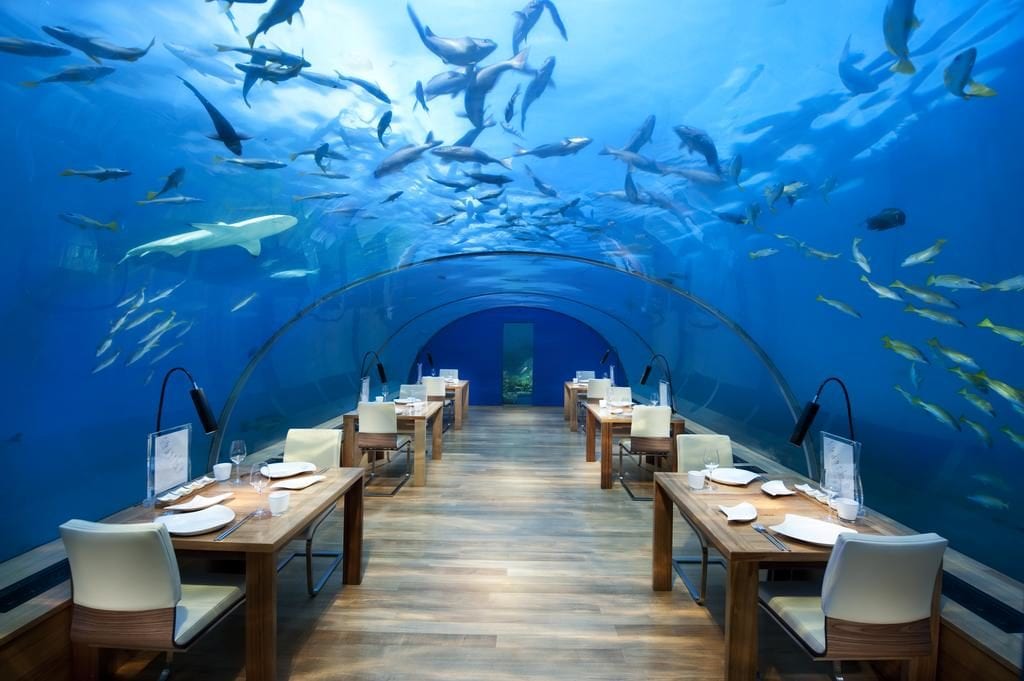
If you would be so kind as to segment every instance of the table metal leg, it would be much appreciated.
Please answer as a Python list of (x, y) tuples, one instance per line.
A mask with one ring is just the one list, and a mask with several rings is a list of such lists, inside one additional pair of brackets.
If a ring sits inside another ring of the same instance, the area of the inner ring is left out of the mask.
[(596, 461), (595, 442), (595, 431), (597, 424), (596, 419), (591, 411), (587, 408), (586, 413), (585, 435), (586, 445), (586, 462), (592, 462)]
[(432, 447), (431, 456), (432, 460), (441, 460), (443, 453), (442, 437), (443, 433), (443, 408), (434, 416), (431, 423), (432, 441)]

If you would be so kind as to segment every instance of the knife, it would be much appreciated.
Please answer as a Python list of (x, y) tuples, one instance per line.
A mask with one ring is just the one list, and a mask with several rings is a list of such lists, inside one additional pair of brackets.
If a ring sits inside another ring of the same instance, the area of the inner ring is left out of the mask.
[(254, 510), (240, 520), (228, 529), (216, 537), (214, 541), (220, 541), (224, 539), (232, 533), (257, 513), (257, 510)]

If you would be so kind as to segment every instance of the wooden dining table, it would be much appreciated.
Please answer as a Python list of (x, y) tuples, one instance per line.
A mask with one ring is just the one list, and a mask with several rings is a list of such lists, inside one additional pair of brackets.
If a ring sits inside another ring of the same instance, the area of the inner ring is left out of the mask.
[[(782, 552), (765, 536), (755, 531), (750, 522), (729, 522), (718, 507), (750, 502), (757, 510), (757, 522), (767, 526), (783, 523), (786, 513), (826, 520), (829, 508), (800, 492), (793, 495), (772, 497), (759, 490), (764, 480), (757, 480), (744, 487), (714, 483), (714, 489), (693, 490), (689, 487), (686, 473), (659, 473), (654, 475), (652, 590), (671, 591), (674, 575), (672, 554), (673, 508), (677, 508), (708, 543), (723, 556), (727, 570), (725, 622), (725, 681), (749, 681), (756, 677), (758, 662), (758, 598), (759, 570), (770, 567), (801, 565), (823, 566), (829, 559), (831, 547), (811, 544), (774, 533), (790, 550)], [(870, 513), (859, 522), (843, 524), (861, 533), (891, 535), (906, 534), (905, 528)], [(795, 476), (790, 479), (782, 478), (788, 488), (807, 480)]]
[[(397, 426), (400, 431), (413, 430), (413, 463), (412, 486), (426, 486), (426, 428), (429, 423), (432, 434), (431, 459), (442, 460), (443, 401), (429, 401), (408, 405), (396, 405)], [(343, 414), (343, 433), (342, 466), (358, 466), (360, 457), (357, 456), (358, 409)]]
[(451, 382), (445, 381), (445, 387), (446, 393), (451, 393), (454, 406), (454, 430), (461, 430), (463, 426), (463, 421), (468, 417), (469, 395), (469, 381), (464, 379)]
[(588, 387), (588, 383), (577, 383), (574, 381), (565, 381), (563, 388), (564, 410), (564, 419), (568, 421), (569, 427), (572, 432), (578, 432), (578, 402), (580, 395), (586, 395)]
[[(342, 584), (359, 585), (362, 580), (363, 503), (363, 468), (333, 468), (323, 472), (324, 479), (303, 490), (291, 491), (288, 508), (282, 515), (248, 519), (223, 540), (217, 541), (217, 536), (258, 508), (267, 508), (267, 493), (259, 494), (247, 484), (235, 486), (229, 482), (216, 483), (201, 490), (200, 494), (208, 497), (231, 491), (235, 496), (220, 503), (235, 511), (235, 520), (224, 528), (200, 535), (170, 537), (175, 550), (200, 552), (214, 557), (235, 554), (245, 558), (245, 678), (249, 681), (274, 681), (277, 668), (277, 575), (278, 553), (292, 541), (298, 538), (309, 524), (344, 497)], [(138, 505), (115, 514), (103, 521), (121, 523), (151, 522), (166, 510)], [(74, 678), (88, 678), (95, 670), (76, 669)], [(76, 655), (74, 660), (95, 663), (95, 657)]]
[[(587, 462), (594, 462), (596, 458), (596, 450), (595, 439), (598, 431), (600, 432), (601, 448), (601, 478), (600, 488), (611, 489), (613, 485), (612, 476), (612, 436), (614, 427), (632, 424), (632, 407), (601, 409), (598, 404), (586, 403), (586, 450), (585, 454)], [(677, 467), (676, 436), (683, 433), (685, 429), (685, 420), (679, 414), (673, 414), (670, 423), (670, 434), (671, 438), (669, 462), (669, 470), (675, 472)], [(621, 413), (612, 413), (617, 410)]]

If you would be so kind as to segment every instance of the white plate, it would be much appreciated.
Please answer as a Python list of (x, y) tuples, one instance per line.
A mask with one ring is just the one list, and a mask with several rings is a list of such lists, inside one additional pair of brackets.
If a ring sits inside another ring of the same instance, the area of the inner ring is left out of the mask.
[(629, 407), (632, 403), (628, 401), (613, 401), (609, 402), (610, 406), (617, 407)]
[(744, 486), (748, 484), (759, 477), (759, 474), (748, 470), (733, 468), (717, 468), (711, 474), (711, 479), (715, 482), (731, 485)]
[(777, 496), (792, 495), (796, 493), (792, 490), (788, 489), (782, 480), (772, 480), (765, 483), (761, 486), (761, 490), (765, 493), (771, 496)]
[(315, 475), (313, 476), (306, 476), (299, 478), (295, 478), (274, 483), (270, 487), (270, 489), (278, 489), (301, 490), (325, 479), (325, 475)]
[(217, 504), (224, 500), (234, 496), (233, 492), (227, 492), (211, 497), (206, 497), (199, 495), (187, 502), (166, 507), (164, 510), (173, 511), (195, 511), (207, 508)]
[(235, 512), (231, 508), (221, 505), (215, 505), (203, 510), (189, 513), (183, 513), (156, 517), (154, 521), (165, 525), (170, 533), (176, 535), (196, 535), (208, 533), (227, 525), (235, 519)]
[(856, 530), (821, 520), (792, 514), (786, 514), (784, 522), (770, 527), (773, 531), (798, 540), (813, 544), (827, 546), (833, 546), (840, 533), (857, 533)]
[(724, 513), (729, 521), (751, 521), (757, 518), (757, 508), (747, 502), (742, 502), (738, 505), (728, 507), (723, 505), (719, 506), (720, 510)]
[(610, 408), (609, 413), (615, 415), (621, 414), (625, 411), (624, 410), (620, 408), (614, 408), (616, 409), (611, 409)]
[(394, 404), (413, 404), (419, 401), (415, 398), (398, 398), (394, 400)]
[(313, 472), (317, 470), (316, 466), (312, 463), (308, 462), (282, 462), (264, 465), (260, 471), (266, 476), (270, 478), (283, 478), (309, 472)]

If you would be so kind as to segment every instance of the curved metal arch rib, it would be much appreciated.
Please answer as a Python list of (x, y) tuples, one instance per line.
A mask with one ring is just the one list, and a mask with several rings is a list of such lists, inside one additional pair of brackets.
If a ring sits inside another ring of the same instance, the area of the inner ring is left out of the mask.
[[(310, 313), (328, 301), (371, 282), (391, 276), (399, 272), (427, 267), (444, 262), (478, 258), (538, 258), (573, 262), (622, 274), (662, 288), (696, 305), (732, 331), (762, 363), (774, 380), (795, 423), (800, 413), (800, 407), (789, 385), (772, 359), (744, 329), (717, 308), (689, 292), (647, 275), (622, 269), (609, 263), (576, 255), (536, 251), (499, 250), (495, 251), (449, 254), (403, 264), (365, 276), (326, 293), (301, 309), (272, 334), (259, 348), (239, 375), (226, 401), (219, 418), (220, 428), (212, 439), (209, 460), (215, 462), (221, 446), (226, 426), (241, 393), (255, 369), (278, 340)], [(803, 446), (808, 473), (813, 478), (817, 474), (810, 448), (806, 442)]]

